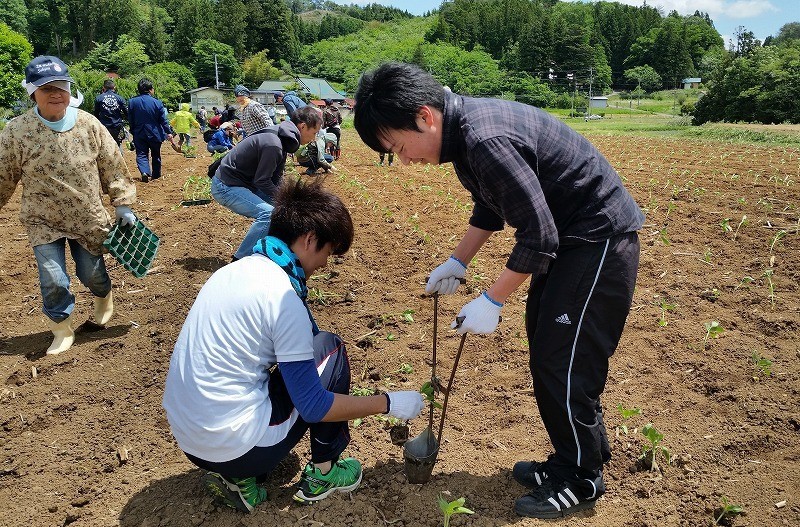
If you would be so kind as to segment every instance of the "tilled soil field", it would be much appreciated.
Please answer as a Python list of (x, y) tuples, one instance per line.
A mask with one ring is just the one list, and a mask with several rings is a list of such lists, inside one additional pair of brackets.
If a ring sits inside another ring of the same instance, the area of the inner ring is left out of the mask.
[[(511, 296), (495, 335), (467, 338), (451, 395), (443, 443), (430, 483), (411, 485), (405, 479), (401, 449), (390, 443), (387, 422), (372, 417), (352, 426), (353, 441), (347, 452), (365, 464), (362, 488), (307, 508), (290, 499), (309, 450), (304, 440), (269, 482), (269, 501), (248, 516), (215, 507), (199, 483), (201, 472), (187, 461), (172, 439), (160, 402), (172, 347), (196, 293), (211, 273), (226, 264), (251, 222), (215, 204), (181, 208), (183, 183), (191, 176), (204, 176), (210, 157), (187, 159), (164, 146), (165, 178), (140, 186), (137, 213), (162, 239), (152, 272), (138, 280), (108, 257), (118, 311), (106, 330), (84, 325), (73, 348), (60, 356), (45, 356), (50, 337), (41, 308), (35, 261), (18, 217), (20, 191), (0, 215), (0, 526), (330, 526), (441, 526), (436, 497), (463, 498), (475, 514), (454, 516), (451, 526), (534, 526), (547, 522), (516, 517), (510, 508), (524, 489), (509, 477), (516, 460), (543, 458), (550, 452), (531, 388), (523, 321), (524, 289)], [(800, 240), (800, 150), (789, 148), (668, 139), (594, 135), (589, 138), (608, 156), (647, 215), (639, 279), (627, 327), (612, 363), (604, 401), (614, 457), (605, 470), (608, 491), (594, 510), (564, 521), (585, 526), (710, 526), (723, 498), (745, 510), (731, 522), (733, 526), (800, 526)], [(433, 325), (432, 300), (422, 295), (426, 274), (448, 256), (466, 228), (472, 205), (450, 166), (380, 166), (351, 129), (345, 129), (339, 171), (326, 182), (349, 206), (357, 228), (354, 247), (308, 281), (319, 326), (344, 336), (353, 369), (354, 389), (418, 389), (429, 375)], [(440, 302), (439, 374), (450, 370), (459, 339), (444, 329), (460, 308), (499, 274), (514, 242), (512, 230), (495, 234), (469, 268), (467, 287)], [(640, 430), (649, 422), (656, 427), (673, 459), (658, 472), (637, 469), (645, 439)], [(90, 319), (92, 295), (74, 279), (78, 322)], [(419, 434), (426, 422), (421, 418), (411, 422), (411, 435)], [(619, 408), (642, 410), (623, 422)], [(124, 153), (131, 171), (136, 174), (133, 152)]]

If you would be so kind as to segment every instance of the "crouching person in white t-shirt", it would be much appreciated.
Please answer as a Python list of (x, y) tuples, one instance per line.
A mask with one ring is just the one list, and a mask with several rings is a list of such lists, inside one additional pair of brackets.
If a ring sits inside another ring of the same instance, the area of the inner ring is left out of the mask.
[(223, 267), (209, 278), (192, 306), (173, 350), (163, 402), (173, 435), (191, 462), (207, 471), (202, 480), (217, 502), (247, 512), (266, 499), (267, 491), (260, 485), (310, 429), (311, 460), (303, 470), (295, 501), (312, 504), (336, 491), (354, 491), (361, 482), (362, 470), (358, 460), (340, 457), (350, 440), (348, 420), (383, 413), (402, 419), (416, 418), (424, 407), (422, 395), (412, 390), (364, 397), (349, 396), (350, 370), (344, 344), (336, 334), (320, 332), (306, 303), (306, 277), (326, 264), (330, 254), (344, 255), (353, 240), (353, 224), (349, 213), (339, 198), (324, 189), (320, 180), (307, 183), (297, 180), (283, 184), (276, 197), (269, 236), (257, 242), (253, 254)]

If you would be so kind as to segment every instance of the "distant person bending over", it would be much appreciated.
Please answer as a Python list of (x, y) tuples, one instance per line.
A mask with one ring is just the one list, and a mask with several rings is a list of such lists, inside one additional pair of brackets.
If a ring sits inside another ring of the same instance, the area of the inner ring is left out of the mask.
[(288, 119), (291, 119), (295, 111), (306, 106), (308, 104), (299, 97), (295, 91), (288, 91), (284, 94), (278, 95), (277, 102), (283, 104), (286, 110)]
[[(330, 134), (323, 134), (319, 133), (315, 136), (314, 140), (300, 148), (297, 153), (296, 158), (299, 165), (307, 168), (306, 175), (314, 175), (319, 168), (323, 168), (325, 173), (337, 170), (333, 164), (333, 157), (326, 152), (326, 140), (325, 136)], [(334, 138), (335, 143), (335, 136), (331, 134)]]
[(605, 490), (602, 469), (611, 456), (600, 400), (608, 374), (608, 361), (618, 345), (632, 301), (640, 252), (637, 230), (643, 226), (643, 214), (611, 165), (588, 140), (548, 113), (520, 103), (460, 96), (446, 89), (427, 72), (413, 65), (390, 63), (362, 75), (356, 95), (354, 126), (364, 142), (376, 152), (395, 151), (405, 165), (410, 162), (439, 164), (452, 162), (459, 180), (472, 195), (474, 206), (466, 233), (447, 260), (431, 272), (426, 287), (427, 293), (455, 294), (468, 265), (493, 232), (502, 230), (506, 223), (515, 229), (515, 244), (501, 274), (489, 288), (461, 309), (459, 333), (493, 334), (504, 302), (530, 277), (531, 281), (526, 298), (526, 321), (534, 395), (554, 451), (545, 461), (520, 461), (513, 468), (513, 478), (532, 490), (515, 501), (514, 509), (519, 515), (540, 518), (555, 518), (593, 507)]
[(237, 85), (234, 92), (240, 110), (241, 122), (244, 136), (248, 136), (255, 132), (274, 125), (266, 107), (257, 101), (250, 99), (250, 92), (244, 85)]
[(216, 202), (239, 214), (255, 220), (233, 256), (234, 261), (250, 255), (256, 242), (268, 234), (273, 207), (274, 195), (283, 177), (287, 154), (296, 152), (300, 144), (312, 141), (323, 123), (319, 109), (309, 106), (297, 111), (292, 119), (244, 138), (230, 153), (223, 158), (211, 182), (211, 192)]
[(181, 109), (175, 113), (170, 124), (179, 137), (178, 147), (182, 149), (184, 141), (188, 148), (191, 143), (191, 127), (193, 126), (199, 128), (200, 124), (194, 117), (191, 112), (191, 107), (189, 103), (181, 103)]
[[(162, 102), (154, 96), (153, 82), (146, 78), (142, 78), (138, 83), (137, 87), (139, 95), (130, 99), (128, 117), (136, 151), (137, 166), (141, 174), (141, 182), (146, 183), (151, 179), (155, 180), (162, 176), (161, 145), (165, 139), (172, 140), (171, 129), (166, 117), (166, 110)], [(152, 158), (152, 170), (150, 162), (149, 158)]]
[(0, 135), (0, 209), (8, 202), (20, 182), (23, 188), (19, 215), (36, 259), (43, 309), (54, 338), (46, 353), (52, 355), (67, 351), (74, 344), (73, 315), (76, 299), (70, 288), (70, 274), (67, 270), (65, 253), (67, 246), (75, 263), (75, 273), (82, 284), (87, 287), (94, 297), (94, 321), (101, 325), (108, 324), (114, 312), (111, 280), (105, 266), (102, 245), (111, 227), (111, 219), (103, 203), (102, 195), (107, 194), (122, 225), (133, 224), (137, 221), (130, 207), (136, 200), (136, 188), (114, 140), (97, 118), (79, 109), (83, 96), (71, 97), (73, 82), (63, 61), (53, 56), (38, 56), (25, 67), (25, 88), (36, 106), (9, 122)]
[(325, 99), (325, 109), (323, 110), (324, 122), (323, 127), (325, 128), (326, 132), (334, 134), (336, 138), (336, 145), (334, 150), (333, 157), (335, 160), (339, 158), (341, 151), (341, 132), (342, 116), (339, 110), (331, 99)]
[(271, 120), (273, 125), (277, 125), (278, 121), (276, 109), (274, 103), (270, 103), (267, 107), (268, 116), (269, 116)]
[(163, 403), (173, 436), (190, 461), (207, 472), (201, 479), (218, 503), (249, 513), (267, 498), (263, 482), (309, 431), (311, 458), (302, 472), (294, 500), (304, 504), (317, 502), (336, 492), (355, 491), (362, 479), (362, 466), (356, 459), (341, 456), (350, 441), (348, 420), (384, 413), (404, 421), (417, 417), (425, 405), (419, 391), (401, 391), (362, 397), (350, 396), (350, 368), (344, 343), (338, 335), (319, 330), (306, 301), (308, 292), (305, 279), (327, 264), (329, 256), (345, 254), (353, 240), (353, 225), (349, 212), (338, 197), (323, 189), (319, 181), (308, 183), (295, 180), (284, 183), (276, 197), (271, 235), (258, 240), (251, 255), (216, 271), (201, 289), (177, 338), (167, 377)]
[(116, 87), (115, 82), (111, 79), (106, 79), (103, 84), (102, 92), (95, 98), (94, 114), (106, 128), (114, 139), (122, 152), (122, 142), (125, 137), (124, 121), (127, 119), (127, 101), (122, 97), (116, 93)]
[(221, 125), (220, 129), (215, 131), (207, 145), (208, 152), (212, 154), (217, 153), (223, 153), (231, 150), (234, 146), (232, 139), (235, 132), (232, 123), (226, 122)]

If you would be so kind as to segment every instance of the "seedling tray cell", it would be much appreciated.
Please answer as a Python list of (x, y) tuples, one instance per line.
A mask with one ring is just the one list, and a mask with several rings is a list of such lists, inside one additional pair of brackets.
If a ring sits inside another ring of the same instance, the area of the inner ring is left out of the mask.
[(135, 276), (140, 278), (146, 275), (156, 256), (160, 241), (159, 237), (148, 228), (140, 218), (134, 226), (122, 226), (118, 223), (112, 228), (103, 244), (114, 258)]

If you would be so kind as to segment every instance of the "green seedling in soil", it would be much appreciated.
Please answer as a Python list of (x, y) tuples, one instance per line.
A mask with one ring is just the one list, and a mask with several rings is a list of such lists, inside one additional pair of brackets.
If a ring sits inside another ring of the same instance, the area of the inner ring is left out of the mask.
[(192, 201), (204, 199), (211, 199), (211, 179), (206, 176), (199, 176), (193, 175), (188, 177), (183, 186), (182, 189), (184, 201)]
[(386, 340), (392, 342), (398, 340), (398, 338), (395, 334), (391, 333), (390, 333), (386, 336)]
[(439, 409), (443, 408), (441, 404), (435, 401), (435, 391), (434, 387), (430, 381), (426, 381), (421, 387), (420, 392), (425, 396), (425, 400), (429, 403), (434, 407)]
[(740, 281), (740, 283), (734, 289), (738, 289), (743, 286), (743, 285), (752, 283), (755, 280), (750, 276), (744, 276)]
[(196, 158), (197, 154), (197, 146), (185, 144), (182, 148), (183, 154), (186, 158)]
[(351, 395), (361, 397), (374, 395), (376, 393), (373, 388), (356, 386), (351, 389)]
[(655, 472), (660, 470), (658, 463), (658, 458), (663, 457), (669, 465), (671, 455), (668, 449), (660, 444), (664, 437), (650, 422), (642, 428), (642, 434), (649, 443), (643, 446), (642, 454), (639, 458), (643, 465), (651, 471)]
[(406, 375), (413, 373), (413, 366), (410, 364), (406, 363), (402, 363), (397, 371), (399, 373)]
[(627, 421), (631, 418), (635, 416), (641, 415), (642, 411), (641, 409), (636, 407), (629, 409), (624, 408), (621, 403), (618, 403), (617, 408), (621, 416), (622, 420), (621, 424), (616, 427), (618, 437), (620, 432), (621, 432), (627, 435), (629, 431), (627, 425)]
[(663, 227), (659, 232), (660, 239), (664, 245), (670, 245), (670, 241), (667, 234), (667, 227)]
[(720, 522), (724, 522), (729, 525), (734, 516), (744, 513), (744, 509), (741, 505), (730, 503), (726, 497), (722, 495), (722, 505), (714, 511), (714, 525), (718, 525), (723, 524)]
[(325, 306), (330, 305), (331, 299), (336, 298), (340, 295), (314, 287), (310, 287), (308, 291), (307, 299), (309, 303), (321, 305)]
[(661, 311), (661, 315), (658, 322), (660, 327), (665, 327), (668, 323), (666, 319), (666, 312), (675, 310), (675, 304), (671, 304), (666, 302), (665, 300), (661, 300), (660, 305)]
[(757, 381), (761, 377), (767, 377), (771, 376), (771, 369), (773, 362), (769, 359), (762, 356), (758, 351), (754, 351), (752, 355), (752, 360), (757, 370), (757, 374), (752, 378)]
[(783, 230), (779, 230), (773, 238), (770, 244), (770, 253), (772, 253), (775, 246), (787, 233), (787, 231)]
[(729, 218), (725, 218), (720, 222), (720, 226), (722, 229), (723, 233), (728, 233), (733, 231), (733, 229), (730, 224), (731, 219)]
[(772, 279), (774, 272), (773, 268), (767, 268), (761, 276), (761, 277), (766, 279), (767, 281), (769, 293), (769, 298), (773, 309), (775, 305), (775, 300), (774, 285)]
[(353, 428), (358, 428), (363, 422), (363, 418), (357, 418), (353, 420), (352, 425)]
[(451, 502), (448, 501), (440, 495), (437, 498), (438, 505), (444, 516), (443, 527), (449, 527), (450, 523), (450, 518), (455, 514), (474, 514), (474, 511), (464, 507), (466, 501), (464, 497), (459, 498)]
[(703, 342), (703, 348), (705, 349), (707, 342), (709, 338), (718, 338), (720, 334), (724, 333), (724, 329), (717, 320), (704, 323), (704, 325), (706, 332)]
[(742, 218), (736, 228), (733, 235), (733, 239), (735, 240), (737, 236), (740, 229), (748, 223), (746, 215), (743, 215)]
[(712, 252), (711, 252), (710, 248), (706, 247), (704, 250), (702, 260), (707, 263), (711, 263)]

